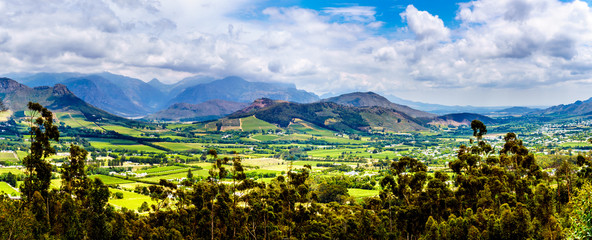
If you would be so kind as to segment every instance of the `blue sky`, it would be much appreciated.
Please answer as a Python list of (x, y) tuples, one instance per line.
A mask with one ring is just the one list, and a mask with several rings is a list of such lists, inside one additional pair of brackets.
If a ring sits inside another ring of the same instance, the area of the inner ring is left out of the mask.
[(293, 83), (299, 88), (321, 95), (329, 95), (357, 91), (372, 91), (416, 101), (454, 105), (549, 105), (564, 104), (592, 97), (589, 90), (592, 85), (592, 12), (588, 1), (530, 0), (419, 1), (401, 0), (380, 1), (244, 0), (62, 0), (48, 1), (22, 0), (18, 1), (0, 1), (0, 73), (23, 72), (80, 72), (87, 73), (108, 71), (148, 81), (155, 78), (169, 84), (194, 75), (221, 78), (235, 74), (251, 81), (268, 81)]
[(266, 2), (272, 5), (279, 3), (284, 6), (299, 6), (316, 10), (321, 11), (326, 8), (337, 7), (360, 6), (367, 6), (374, 7), (376, 11), (376, 19), (385, 22), (385, 28), (404, 27), (405, 25), (399, 14), (404, 11), (408, 5), (413, 5), (420, 10), (427, 11), (434, 15), (438, 15), (443, 20), (446, 25), (451, 26), (457, 25), (457, 21), (454, 20), (458, 6), (458, 1), (453, 1), (443, 0), (439, 1), (429, 0), (391, 0), (387, 1), (383, 0), (353, 1), (339, 1), (335, 0), (327, 1), (313, 1), (315, 0), (293, 1), (288, 0), (284, 1), (276, 1)]

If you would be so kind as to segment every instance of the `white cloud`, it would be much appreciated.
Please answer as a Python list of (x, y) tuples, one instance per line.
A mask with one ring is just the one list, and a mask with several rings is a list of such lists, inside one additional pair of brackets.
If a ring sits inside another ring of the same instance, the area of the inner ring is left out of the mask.
[(375, 7), (361, 6), (354, 6), (352, 7), (342, 7), (338, 8), (334, 7), (329, 7), (324, 9), (323, 12), (336, 17), (341, 18), (346, 21), (367, 22), (373, 22), (376, 20), (375, 15), (376, 14)]
[[(578, 84), (589, 84), (592, 76), (592, 13), (587, 3), (578, 0), (566, 3), (555, 0), (480, 0), (460, 4), (457, 16), (459, 27), (448, 28), (439, 17), (410, 5), (400, 15), (407, 26), (392, 34), (376, 35), (384, 23), (376, 20), (376, 8), (360, 6), (314, 10), (295, 7), (284, 8), (270, 7), (260, 10), (255, 7), (257, 2), (245, 0), (169, 1), (144, 0), (64, 1), (0, 1), (0, 72), (57, 71), (71, 71), (90, 72), (109, 71), (149, 80), (155, 77), (169, 82), (197, 74), (219, 77), (238, 75), (251, 80), (293, 82), (299, 87), (318, 93), (356, 91), (376, 91), (424, 101), (462, 104), (466, 101), (482, 101), (475, 92), (491, 89), (499, 95), (539, 89), (546, 94), (555, 86), (565, 89)], [(525, 104), (538, 104), (524, 95)], [(499, 104), (506, 104), (507, 98), (498, 98)], [(411, 32), (415, 39), (407, 37)]]
[(415, 34), (416, 38), (420, 41), (447, 41), (449, 37), (450, 33), (449, 29), (445, 27), (442, 20), (438, 16), (434, 16), (429, 13), (425, 11), (420, 11), (412, 5), (408, 5), (405, 12), (401, 13), (402, 18), (407, 21), (410, 30)]

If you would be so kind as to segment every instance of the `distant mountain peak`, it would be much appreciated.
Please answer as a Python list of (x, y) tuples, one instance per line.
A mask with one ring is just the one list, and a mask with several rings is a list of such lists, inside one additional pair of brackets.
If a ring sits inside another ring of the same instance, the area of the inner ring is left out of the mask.
[(204, 102), (211, 99), (221, 99), (236, 102), (250, 103), (259, 98), (265, 98), (295, 102), (311, 102), (318, 101), (318, 96), (312, 93), (292, 88), (286, 84), (262, 82), (251, 82), (239, 77), (232, 76), (206, 83), (203, 83), (186, 88), (170, 101), (168, 105), (179, 102), (185, 102), (194, 104)]
[(395, 110), (408, 115), (412, 117), (427, 118), (431, 118), (436, 116), (436, 115), (418, 110), (409, 107), (404, 105), (393, 103), (386, 98), (376, 93), (369, 91), (371, 92), (355, 92), (351, 93), (343, 94), (339, 96), (325, 99), (321, 100), (323, 102), (331, 102), (347, 106), (360, 107), (371, 107), (376, 106)]
[(148, 83), (151, 84), (163, 84), (161, 81), (156, 78), (151, 79)]
[(61, 84), (56, 84), (53, 88), (53, 95), (56, 96), (71, 95), (69, 94), (73, 95), (73, 94), (65, 85)]
[(238, 111), (238, 113), (248, 113), (257, 110), (261, 109), (278, 104), (279, 103), (288, 102), (286, 101), (274, 100), (267, 98), (261, 98), (254, 100), (250, 105), (245, 108)]
[(3, 90), (7, 92), (16, 92), (20, 89), (28, 89), (30, 88), (26, 86), (22, 84), (21, 84), (16, 81), (9, 78), (0, 78), (0, 93)]

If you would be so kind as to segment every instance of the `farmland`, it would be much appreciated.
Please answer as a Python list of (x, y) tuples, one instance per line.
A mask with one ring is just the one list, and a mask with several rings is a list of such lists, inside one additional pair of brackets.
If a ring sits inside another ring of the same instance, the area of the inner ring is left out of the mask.
[[(209, 123), (173, 123), (150, 129), (91, 122), (85, 120), (83, 116), (66, 112), (55, 114), (64, 130), (61, 142), (51, 143), (59, 152), (66, 153), (71, 143), (85, 145), (89, 152), (88, 165), (93, 167), (88, 178), (98, 178), (109, 187), (110, 192), (123, 198), (110, 198), (109, 203), (116, 207), (136, 210), (145, 202), (150, 205), (155, 203), (142, 189), (159, 184), (162, 179), (182, 185), (184, 181), (202, 181), (209, 178), (215, 157), (208, 153), (214, 149), (219, 159), (227, 159), (223, 167), (232, 169), (232, 159), (240, 157), (247, 177), (257, 182), (271, 184), (278, 176), (286, 176), (288, 172), (310, 166), (313, 188), (327, 179), (339, 177), (361, 182), (347, 188), (347, 195), (358, 203), (369, 197), (377, 196), (382, 189), (378, 182), (387, 172), (390, 161), (406, 156), (417, 158), (428, 165), (428, 176), (434, 176), (434, 170), (448, 170), (446, 165), (455, 158), (456, 151), (461, 144), (470, 144), (471, 135), (462, 127), (454, 131), (435, 129), (406, 133), (389, 133), (369, 135), (361, 132), (346, 134), (326, 129), (300, 119), (294, 119), (287, 128), (281, 128), (252, 116), (229, 121), (230, 128), (219, 131)], [(586, 126), (580, 127), (581, 131), (570, 135), (560, 134), (556, 138), (544, 137), (523, 132), (522, 137), (531, 149), (546, 159), (549, 153), (566, 156), (571, 151), (590, 148), (590, 143), (585, 141), (592, 134)], [(27, 142), (8, 137), (7, 152), (0, 153), (0, 160), (16, 164), (27, 155)], [(77, 129), (93, 130), (97, 133), (113, 132), (125, 137), (101, 136), (80, 138), (69, 132)], [(494, 133), (488, 136), (488, 140), (496, 149), (501, 146), (503, 133)], [(10, 173), (23, 176), (23, 170), (15, 168), (0, 168), (0, 174)], [(56, 189), (61, 187), (59, 170), (51, 186)], [(547, 128), (547, 135), (554, 136), (556, 128)], [(67, 155), (51, 157), (62, 162)], [(507, 125), (490, 127), (493, 129), (514, 127)], [(229, 182), (230, 178), (221, 181)]]

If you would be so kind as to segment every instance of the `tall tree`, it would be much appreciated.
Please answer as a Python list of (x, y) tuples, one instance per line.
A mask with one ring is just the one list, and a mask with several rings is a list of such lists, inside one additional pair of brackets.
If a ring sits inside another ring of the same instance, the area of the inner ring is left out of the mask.
[(26, 170), (27, 175), (21, 188), (22, 195), (25, 201), (31, 205), (31, 210), (37, 221), (34, 232), (35, 237), (40, 237), (50, 230), (49, 198), (49, 194), (48, 190), (50, 185), (52, 165), (44, 159), (56, 153), (55, 149), (50, 145), (50, 140), (59, 141), (59, 132), (57, 126), (53, 125), (53, 113), (37, 103), (29, 102), (28, 106), (30, 118), (30, 132), (31, 136), (30, 141), (31, 142), (30, 153), (23, 160)]
[(85, 162), (88, 152), (84, 149), (78, 146), (72, 144), (70, 147), (70, 152), (69, 163), (64, 164), (62, 167), (62, 188), (68, 193), (79, 191), (83, 184), (86, 178), (85, 167)]
[(45, 199), (48, 195), (48, 191), (50, 184), (52, 166), (45, 159), (57, 152), (51, 145), (50, 140), (59, 141), (59, 132), (57, 126), (53, 126), (53, 113), (38, 103), (29, 102), (28, 106), (30, 117), (30, 126), (31, 142), (30, 153), (22, 160), (27, 170), (27, 176), (21, 189), (26, 201), (30, 200), (34, 193), (39, 192)]

